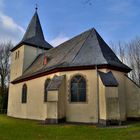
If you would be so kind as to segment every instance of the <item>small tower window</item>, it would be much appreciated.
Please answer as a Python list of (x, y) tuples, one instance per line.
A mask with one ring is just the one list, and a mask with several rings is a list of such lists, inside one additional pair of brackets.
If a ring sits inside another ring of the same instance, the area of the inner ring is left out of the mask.
[(15, 60), (19, 58), (20, 52), (21, 51), (16, 51), (15, 54)]
[(21, 51), (18, 51), (17, 58), (19, 58), (20, 52)]
[(49, 77), (45, 82), (44, 87), (44, 102), (47, 102), (47, 98), (48, 90), (47, 88), (51, 80)]
[(17, 55), (18, 55), (16, 51), (15, 53), (15, 61), (17, 59)]
[(27, 101), (27, 85), (25, 83), (22, 88), (22, 103), (26, 103)]

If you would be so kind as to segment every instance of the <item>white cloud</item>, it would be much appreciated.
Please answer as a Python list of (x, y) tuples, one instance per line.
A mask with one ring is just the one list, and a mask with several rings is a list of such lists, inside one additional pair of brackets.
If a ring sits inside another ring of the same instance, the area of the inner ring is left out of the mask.
[(57, 37), (50, 41), (51, 45), (55, 47), (68, 40), (69, 38), (66, 36), (62, 34), (58, 35)]
[(24, 29), (15, 22), (12, 18), (8, 16), (3, 14), (4, 13), (0, 13), (0, 22), (1, 24), (5, 29), (13, 31), (18, 30), (22, 32), (23, 33), (24, 33)]
[(3, 12), (4, 5), (3, 0), (0, 0), (0, 41), (2, 42), (11, 40), (9, 41), (12, 41), (14, 43), (18, 43), (18, 42), (21, 38), (23, 35), (23, 34), (25, 31), (21, 26), (17, 24), (15, 20), (11, 17), (7, 15)]

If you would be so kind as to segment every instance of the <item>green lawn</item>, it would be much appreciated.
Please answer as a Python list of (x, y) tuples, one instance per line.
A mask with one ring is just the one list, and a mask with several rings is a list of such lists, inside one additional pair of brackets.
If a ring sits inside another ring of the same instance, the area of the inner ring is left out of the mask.
[(133, 123), (126, 128), (98, 128), (94, 126), (88, 125), (41, 125), (36, 121), (23, 120), (10, 118), (6, 116), (2, 115), (0, 115), (0, 140), (140, 140), (140, 123)]

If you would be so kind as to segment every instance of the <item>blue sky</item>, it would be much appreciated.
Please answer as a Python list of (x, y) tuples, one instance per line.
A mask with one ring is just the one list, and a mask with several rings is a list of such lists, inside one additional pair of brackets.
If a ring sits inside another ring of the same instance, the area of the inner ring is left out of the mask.
[[(38, 3), (39, 7), (38, 12), (43, 29), (46, 40), (56, 46), (58, 44), (80, 33), (93, 27), (99, 32), (106, 42), (110, 42), (111, 41), (115, 42), (122, 41), (128, 41), (136, 37), (136, 36), (140, 36), (140, 29), (139, 25), (140, 21), (140, 0), (82, 0), (0, 0), (0, 41), (4, 41), (11, 40), (15, 43), (18, 43), (22, 37), (35, 11), (35, 3)], [(91, 1), (89, 5), (87, 1)]]

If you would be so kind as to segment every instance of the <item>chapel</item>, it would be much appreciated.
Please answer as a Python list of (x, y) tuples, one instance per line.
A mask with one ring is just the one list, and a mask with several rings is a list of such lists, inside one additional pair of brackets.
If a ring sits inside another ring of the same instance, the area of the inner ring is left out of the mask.
[(121, 62), (119, 59), (100, 35), (94, 28), (90, 29), (55, 47), (49, 44), (45, 39), (37, 11), (36, 11), (32, 18), (22, 39), (15, 47), (11, 49), (11, 61), (10, 82), (8, 102), (8, 111), (7, 115), (12, 117), (24, 119), (42, 120), (48, 123), (59, 123), (63, 122), (99, 124), (108, 125), (116, 123), (121, 124), (129, 119), (136, 119), (140, 118), (140, 87), (128, 77), (128, 73), (132, 70), (128, 66)]

